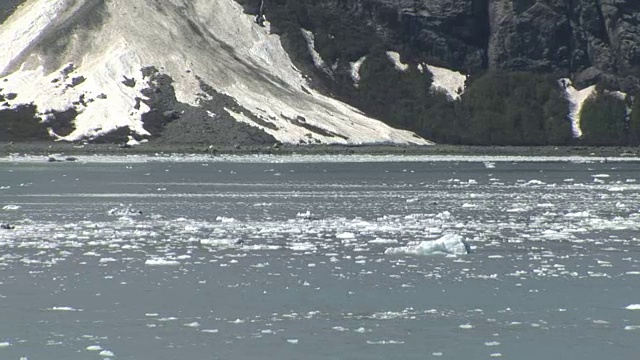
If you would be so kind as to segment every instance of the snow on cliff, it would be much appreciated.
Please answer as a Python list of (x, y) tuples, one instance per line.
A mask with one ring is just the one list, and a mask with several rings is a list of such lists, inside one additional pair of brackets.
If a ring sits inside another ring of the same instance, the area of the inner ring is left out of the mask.
[[(419, 64), (418, 69), (421, 73), (426, 68), (433, 77), (431, 88), (435, 90), (443, 91), (445, 93), (453, 100), (458, 100), (465, 89), (466, 75), (449, 69), (427, 64)], [(400, 57), (400, 53), (389, 51), (387, 53), (388, 58), (393, 62), (397, 70), (402, 71), (406, 71), (409, 67), (409, 65), (402, 63)]]
[(569, 102), (569, 119), (571, 120), (573, 136), (577, 138), (583, 135), (580, 126), (580, 114), (584, 103), (589, 97), (595, 93), (596, 89), (595, 85), (590, 86), (581, 90), (574, 88), (570, 79), (566, 78), (561, 78), (559, 82), (563, 89), (566, 97)]
[(27, 0), (0, 28), (0, 94), (13, 94), (9, 106), (14, 108), (22, 104), (34, 104), (43, 120), (49, 120), (57, 112), (74, 109), (78, 112), (75, 122), (75, 130), (63, 139), (74, 140), (106, 133), (124, 125), (141, 134), (146, 134), (140, 117), (149, 110), (140, 100), (146, 98), (141, 92), (149, 83), (142, 69), (152, 66), (172, 78), (177, 100), (194, 106), (207, 97), (200, 85), (204, 82), (220, 93), (231, 96), (247, 111), (225, 108), (235, 119), (259, 128), (283, 142), (362, 143), (386, 142), (425, 144), (429, 143), (410, 132), (391, 128), (376, 120), (367, 117), (355, 108), (314, 91), (283, 49), (278, 36), (271, 34), (268, 21), (263, 28), (254, 23), (251, 15), (243, 14), (242, 8), (232, 0)]

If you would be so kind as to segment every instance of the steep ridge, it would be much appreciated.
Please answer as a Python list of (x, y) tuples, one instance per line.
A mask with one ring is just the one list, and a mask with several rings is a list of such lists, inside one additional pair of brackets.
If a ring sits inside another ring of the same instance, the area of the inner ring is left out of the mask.
[(53, 137), (65, 140), (96, 139), (109, 134), (125, 137), (160, 136), (167, 131), (172, 142), (191, 142), (198, 133), (198, 142), (210, 143), (231, 142), (342, 143), (357, 144), (382, 142), (424, 144), (430, 143), (408, 131), (394, 129), (346, 104), (319, 93), (292, 63), (281, 45), (279, 36), (271, 33), (269, 22), (262, 28), (232, 0), (29, 0), (16, 10), (0, 27), (0, 47), (8, 50), (0, 55), (0, 119), (32, 115), (40, 119)]

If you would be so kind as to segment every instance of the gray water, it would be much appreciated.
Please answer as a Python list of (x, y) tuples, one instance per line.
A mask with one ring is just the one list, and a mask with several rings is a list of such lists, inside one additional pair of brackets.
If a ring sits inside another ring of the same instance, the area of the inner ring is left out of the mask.
[[(48, 163), (42, 159), (5, 158), (0, 163), (0, 222), (16, 225), (14, 230), (0, 230), (0, 359), (486, 359), (637, 359), (640, 344), (640, 256), (640, 162), (498, 160), (493, 162), (423, 158), (376, 159), (355, 157), (323, 159), (258, 157), (217, 159), (87, 158), (74, 162)], [(460, 234), (473, 248), (469, 255), (384, 254), (386, 249), (438, 238), (445, 234)]]

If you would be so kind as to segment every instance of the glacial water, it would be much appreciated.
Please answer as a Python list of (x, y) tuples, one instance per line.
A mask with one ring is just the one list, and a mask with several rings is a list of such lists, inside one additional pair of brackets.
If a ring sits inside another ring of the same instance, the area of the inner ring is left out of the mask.
[[(12, 224), (16, 229), (0, 229), (0, 359), (199, 359), (577, 359), (638, 359), (640, 330), (640, 160), (535, 158), (250, 156), (210, 158), (204, 157), (82, 157), (75, 161), (47, 162), (45, 157), (0, 158), (0, 223)], [(471, 254), (430, 254), (418, 251), (421, 243), (444, 238), (463, 238), (471, 246)]]

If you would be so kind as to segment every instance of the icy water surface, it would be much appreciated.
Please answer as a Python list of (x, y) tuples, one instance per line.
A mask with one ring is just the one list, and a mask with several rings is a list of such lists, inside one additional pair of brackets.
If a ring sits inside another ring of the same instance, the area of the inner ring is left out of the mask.
[[(640, 161), (553, 161), (513, 159), (413, 158), (288, 158), (250, 157), (219, 159), (84, 158), (79, 161), (48, 163), (42, 159), (6, 158), (0, 161), (0, 223), (12, 223), (16, 229), (0, 231), (0, 359), (489, 359), (638, 359), (640, 344)], [(385, 254), (385, 250), (450, 234), (460, 235), (470, 243), (473, 253), (459, 256), (406, 254)]]

